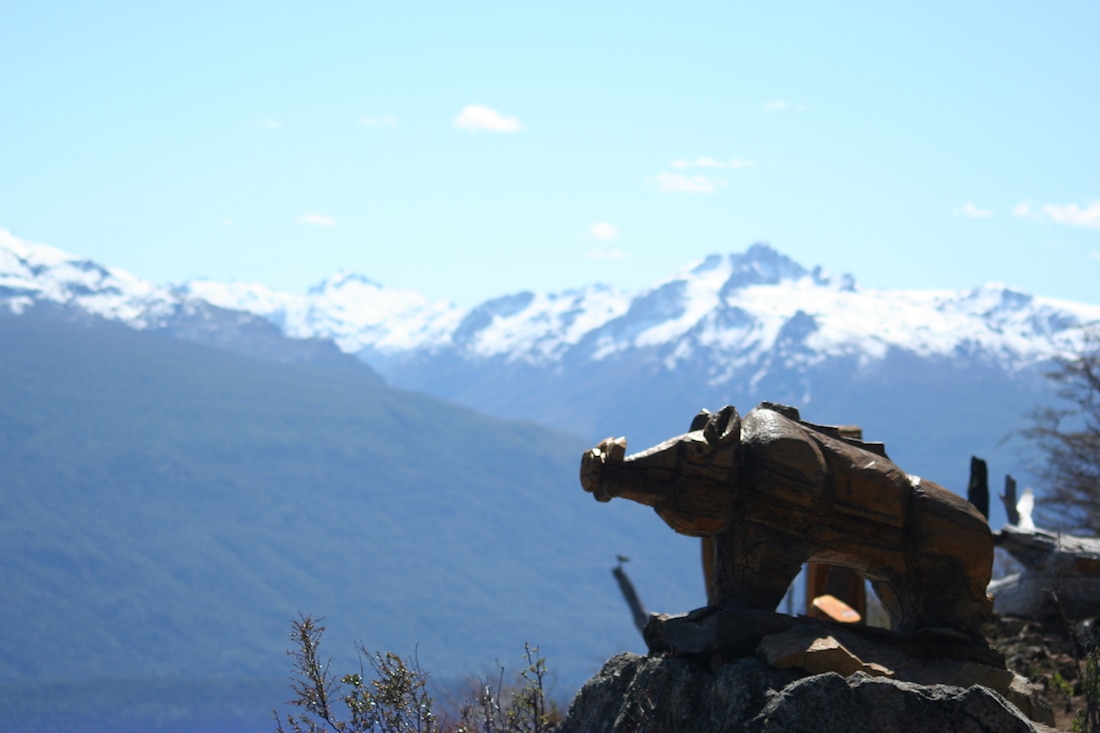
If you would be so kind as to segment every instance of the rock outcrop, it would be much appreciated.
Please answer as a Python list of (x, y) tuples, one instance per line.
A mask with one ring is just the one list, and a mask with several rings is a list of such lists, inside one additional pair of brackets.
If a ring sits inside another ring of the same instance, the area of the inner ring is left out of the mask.
[(856, 672), (847, 678), (833, 672), (800, 677), (796, 669), (778, 670), (757, 657), (743, 657), (713, 670), (698, 661), (664, 656), (644, 657), (627, 653), (610, 659), (599, 673), (581, 689), (555, 733), (717, 733), (723, 731), (749, 731), (753, 733), (819, 733), (823, 731), (967, 733), (1021, 733), (1041, 730), (998, 694), (977, 684), (966, 688), (941, 684), (923, 685)]

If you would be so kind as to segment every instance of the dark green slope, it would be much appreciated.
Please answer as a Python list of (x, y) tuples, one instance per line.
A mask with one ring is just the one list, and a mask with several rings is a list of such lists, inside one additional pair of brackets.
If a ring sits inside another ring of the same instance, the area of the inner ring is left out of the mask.
[(524, 640), (542, 644), (566, 687), (577, 685), (612, 652), (641, 646), (607, 572), (616, 552), (635, 555), (640, 589), (658, 610), (681, 610), (701, 603), (693, 581), (694, 543), (680, 542), (647, 511), (634, 505), (598, 505), (580, 491), (575, 475), (582, 441), (527, 424), (493, 419), (416, 394), (387, 388), (371, 372), (263, 362), (98, 321), (80, 323), (29, 315), (0, 317), (0, 609), (0, 682), (84, 678), (281, 676), (289, 621), (300, 611), (327, 616), (329, 654), (342, 659), (354, 641), (407, 654), (417, 648), (422, 663), (440, 678), (482, 671), (521, 653)]

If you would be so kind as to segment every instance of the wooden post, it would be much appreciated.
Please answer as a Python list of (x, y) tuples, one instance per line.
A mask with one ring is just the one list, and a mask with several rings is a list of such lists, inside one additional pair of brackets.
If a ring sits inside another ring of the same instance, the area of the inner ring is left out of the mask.
[(859, 618), (856, 622), (863, 623), (866, 618), (866, 591), (864, 578), (852, 569), (819, 563), (807, 563), (807, 583), (806, 614), (811, 617), (827, 620), (849, 622), (848, 618), (837, 618), (828, 612), (828, 609), (814, 603), (819, 598), (827, 595), (839, 600), (858, 614)]
[(989, 515), (989, 499), (988, 470), (986, 462), (975, 456), (971, 456), (970, 477), (967, 492), (967, 498), (981, 513), (988, 521)]
[(1007, 520), (1010, 525), (1017, 526), (1020, 520), (1020, 516), (1017, 507), (1017, 485), (1015, 479), (1010, 475), (1005, 475), (1005, 492), (1001, 497), (1003, 503), (1006, 511)]
[(621, 592), (632, 613), (634, 624), (643, 635), (648, 620), (648, 616), (632, 583), (621, 564), (613, 568), (612, 572), (619, 586)]

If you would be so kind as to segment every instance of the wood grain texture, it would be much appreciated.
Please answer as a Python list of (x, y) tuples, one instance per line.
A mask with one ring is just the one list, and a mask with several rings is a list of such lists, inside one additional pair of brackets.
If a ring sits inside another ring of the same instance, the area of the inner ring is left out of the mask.
[(652, 507), (672, 529), (682, 534), (713, 538), (712, 577), (707, 578), (709, 606), (774, 610), (804, 563), (811, 561), (850, 567), (871, 581), (890, 617), (893, 628), (904, 632), (940, 626), (977, 637), (993, 606), (986, 592), (993, 560), (993, 538), (985, 519), (971, 504), (936, 484), (907, 474), (889, 460), (882, 445), (845, 437), (841, 429), (802, 422), (796, 409), (765, 402), (741, 418), (732, 406), (695, 416), (689, 431), (642, 452), (627, 456), (625, 439), (607, 439), (582, 456), (581, 486), (602, 502), (620, 496)]

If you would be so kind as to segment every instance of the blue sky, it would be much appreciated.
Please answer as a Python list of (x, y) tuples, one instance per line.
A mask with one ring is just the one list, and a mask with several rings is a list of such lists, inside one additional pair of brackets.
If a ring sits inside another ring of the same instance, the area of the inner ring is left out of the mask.
[(555, 291), (599, 281), (639, 289), (708, 253), (740, 251), (763, 240), (802, 263), (852, 273), (865, 288), (968, 288), (995, 280), (1041, 294), (1100, 304), (1100, 4), (1093, 2), (750, 3), (112, 2), (37, 2), (5, 4), (0, 25), (0, 227), (162, 283), (202, 277), (256, 281), (298, 293), (340, 268), (466, 305), (515, 290)]

